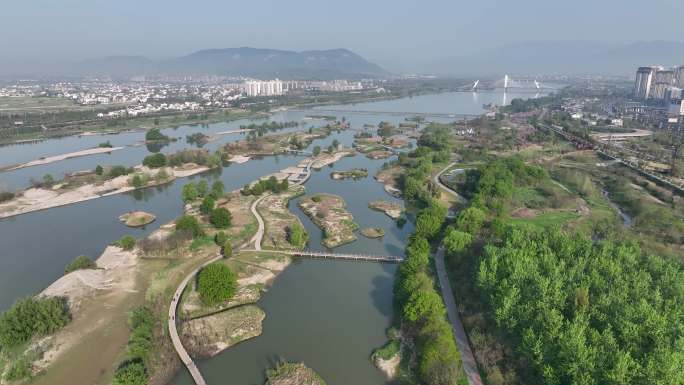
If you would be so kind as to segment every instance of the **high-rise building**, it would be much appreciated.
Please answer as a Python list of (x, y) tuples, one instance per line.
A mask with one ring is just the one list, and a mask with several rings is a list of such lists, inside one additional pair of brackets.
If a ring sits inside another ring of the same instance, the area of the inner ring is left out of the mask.
[(674, 83), (674, 79), (675, 73), (673, 70), (657, 70), (655, 73), (652, 89), (650, 93), (649, 98), (659, 100), (663, 100), (666, 98), (669, 88), (673, 87)]
[(283, 94), (283, 83), (278, 79), (268, 81), (262, 81), (254, 80), (246, 81), (243, 86), (243, 90), (249, 97), (264, 96), (277, 96)]
[(644, 100), (649, 98), (653, 81), (654, 75), (658, 67), (648, 66), (650, 67), (639, 67), (636, 73), (636, 77), (634, 89), (634, 96), (635, 98)]
[(679, 88), (684, 88), (684, 65), (680, 65), (682, 66), (678, 66), (673, 69), (674, 73), (674, 76), (675, 86)]

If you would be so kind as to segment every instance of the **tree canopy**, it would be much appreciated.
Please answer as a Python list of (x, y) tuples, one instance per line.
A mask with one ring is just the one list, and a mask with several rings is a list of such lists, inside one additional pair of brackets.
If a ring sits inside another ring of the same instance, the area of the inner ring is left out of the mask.
[(681, 266), (658, 257), (643, 258), (635, 246), (609, 242), (595, 243), (589, 238), (566, 235), (555, 229), (539, 232), (526, 228), (511, 228), (506, 234), (501, 246), (487, 245), (476, 277), (498, 326), (516, 341), (520, 351), (534, 368), (537, 384), (684, 384), (681, 370), (684, 366), (684, 271)]
[(232, 298), (237, 289), (237, 279), (235, 274), (227, 265), (220, 263), (212, 263), (202, 269), (198, 275), (197, 280), (197, 290), (202, 301), (208, 305), (214, 305)]

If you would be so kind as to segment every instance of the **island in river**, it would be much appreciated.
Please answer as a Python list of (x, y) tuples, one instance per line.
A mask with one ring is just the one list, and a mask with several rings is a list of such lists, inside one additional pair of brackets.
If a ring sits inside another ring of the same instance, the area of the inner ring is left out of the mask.
[(358, 225), (354, 223), (352, 214), (346, 210), (346, 203), (340, 196), (329, 194), (320, 193), (300, 200), (299, 205), (303, 212), (312, 219), (317, 226), (323, 230), (324, 236), (321, 242), (326, 248), (334, 248), (355, 241), (357, 238), (354, 232), (358, 229)]

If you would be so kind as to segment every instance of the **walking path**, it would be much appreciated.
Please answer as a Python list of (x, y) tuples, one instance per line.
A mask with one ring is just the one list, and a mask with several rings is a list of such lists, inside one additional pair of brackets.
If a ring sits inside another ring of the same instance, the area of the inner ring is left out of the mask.
[(461, 321), (450, 284), (446, 271), (444, 259), (444, 247), (440, 246), (435, 256), (436, 266), (437, 273), (444, 301), (447, 309), (448, 317), (451, 323), (458, 348), (460, 352), (463, 368), (466, 374), (469, 385), (482, 385), (483, 383), (478, 370), (477, 365), (471, 350), (468, 339)]
[(465, 203), (466, 199), (459, 194), (448, 187), (441, 182), (440, 178), (442, 174), (452, 167), (456, 165), (456, 163), (452, 162), (435, 175), (433, 179), (436, 184), (437, 184), (445, 191), (449, 194), (453, 196), (461, 203)]
[[(447, 309), (448, 317), (451, 323), (457, 345), (461, 355), (462, 364), (468, 380), (469, 385), (482, 385), (483, 383), (466, 334), (459, 315), (454, 296), (446, 271), (444, 256), (444, 248), (441, 244), (435, 255), (436, 270), (444, 301)], [(463, 197), (442, 183), (439, 178), (448, 169), (455, 165), (455, 163), (451, 163), (442, 170), (434, 177), (434, 181), (445, 191), (463, 201), (467, 201)]]
[(168, 319), (168, 327), (173, 345), (182, 362), (187, 368), (197, 385), (207, 385), (196, 365), (183, 346), (178, 334), (175, 316), (176, 316), (178, 304), (183, 292), (190, 281), (202, 268), (222, 258), (222, 254), (220, 254), (206, 262), (191, 272), (180, 284), (175, 293), (169, 308)]

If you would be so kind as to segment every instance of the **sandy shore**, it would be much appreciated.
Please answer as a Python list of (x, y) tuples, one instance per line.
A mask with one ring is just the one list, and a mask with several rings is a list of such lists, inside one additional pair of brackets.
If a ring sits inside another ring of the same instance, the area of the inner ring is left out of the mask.
[(43, 165), (57, 162), (72, 158), (87, 156), (105, 153), (112, 153), (110, 152), (123, 149), (125, 147), (96, 147), (98, 148), (93, 148), (59, 155), (46, 157), (20, 164), (11, 166), (8, 166), (0, 168), (1, 171), (11, 171), (28, 167)]
[[(41, 188), (29, 188), (12, 200), (0, 204), (0, 219), (42, 210), (86, 201), (97, 198), (119, 194), (137, 189), (129, 184), (130, 175), (124, 175), (106, 181), (98, 185), (90, 184), (78, 187), (74, 189), (63, 191)], [(195, 175), (207, 171), (207, 167), (195, 165), (191, 168), (187, 167), (166, 169), (171, 176), (164, 184), (179, 178)], [(145, 167), (138, 166), (135, 171), (142, 171), (154, 176), (158, 170), (151, 170)], [(149, 185), (141, 188), (151, 187)]]

